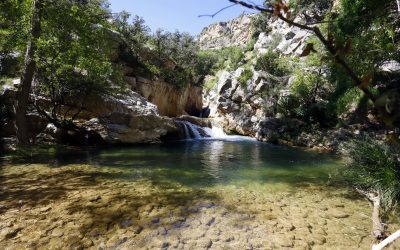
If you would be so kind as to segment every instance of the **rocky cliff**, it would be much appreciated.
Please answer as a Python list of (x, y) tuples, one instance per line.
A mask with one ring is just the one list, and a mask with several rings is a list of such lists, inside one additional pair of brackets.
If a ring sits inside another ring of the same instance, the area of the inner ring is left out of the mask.
[[(265, 121), (274, 118), (277, 114), (277, 107), (281, 98), (285, 96), (293, 79), (291, 76), (277, 77), (267, 72), (254, 70), (254, 65), (258, 58), (269, 51), (274, 51), (280, 54), (295, 55), (301, 53), (309, 36), (308, 33), (295, 27), (291, 27), (278, 20), (269, 19), (269, 26), (264, 29), (269, 32), (261, 32), (254, 46), (253, 52), (247, 59), (246, 65), (232, 71), (221, 70), (216, 77), (218, 81), (216, 85), (204, 95), (204, 102), (210, 106), (211, 112), (211, 116), (219, 122), (224, 128), (228, 132), (256, 137), (261, 140), (272, 141), (276, 139), (270, 132), (266, 132), (272, 125)], [(248, 40), (251, 23), (255, 15), (247, 15), (235, 19), (227, 23), (234, 26), (235, 33), (233, 41), (226, 37), (227, 25), (215, 24), (205, 29), (200, 36), (200, 40), (204, 48), (216, 48), (228, 46), (245, 46)], [(251, 71), (251, 77), (245, 82), (240, 82), (240, 77), (246, 69)]]
[(132, 90), (138, 93), (149, 101), (157, 106), (159, 114), (163, 116), (174, 117), (190, 114), (188, 115), (198, 116), (203, 108), (202, 95), (203, 87), (192, 86), (190, 85), (180, 88), (166, 82), (158, 80), (152, 80), (142, 77), (126, 77), (126, 82), (130, 85)]
[(211, 25), (203, 29), (198, 39), (201, 49), (205, 50), (212, 49), (218, 49), (231, 46), (245, 46), (248, 41), (250, 41), (252, 34), (252, 20), (255, 15), (253, 14), (251, 15), (242, 15), (230, 21), (226, 22), (219, 22)]

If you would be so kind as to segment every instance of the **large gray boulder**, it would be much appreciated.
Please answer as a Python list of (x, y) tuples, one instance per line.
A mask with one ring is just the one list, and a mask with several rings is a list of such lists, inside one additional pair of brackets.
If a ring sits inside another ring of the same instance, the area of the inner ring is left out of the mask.
[[(172, 119), (165, 117), (159, 115), (157, 106), (149, 102), (142, 96), (130, 90), (126, 90), (123, 94), (119, 94), (114, 96), (109, 95), (93, 94), (86, 97), (80, 96), (66, 97), (67, 103), (76, 103), (78, 99), (83, 106), (83, 110), (76, 118), (76, 122), (91, 132), (76, 135), (74, 141), (79, 141), (79, 136), (86, 135), (91, 133), (100, 135), (103, 140), (108, 143), (115, 144), (121, 143), (126, 144), (159, 142), (163, 136), (179, 131), (179, 128)], [(15, 104), (17, 89), (9, 87), (3, 90), (0, 94), (0, 137), (10, 137), (16, 135), (13, 108)], [(27, 116), (30, 137), (35, 138), (38, 134), (41, 139), (49, 135), (60, 141), (67, 136), (73, 137), (70, 131), (64, 131), (54, 127), (55, 131), (49, 132), (48, 125), (48, 121), (41, 116), (34, 112), (29, 112)], [(50, 108), (50, 101), (40, 96), (39, 101), (43, 109)], [(75, 114), (78, 110), (73, 110), (63, 106), (63, 110), (69, 110), (71, 115)], [(85, 138), (82, 138), (81, 143), (83, 146)]]
[(84, 126), (98, 133), (106, 142), (115, 144), (116, 143), (130, 144), (143, 143), (149, 143), (160, 142), (161, 138), (170, 133), (175, 133), (180, 129), (171, 118), (164, 117), (159, 115), (157, 107), (138, 94), (129, 90), (125, 94), (117, 96), (91, 96), (85, 104), (85, 108), (87, 111), (86, 115), (91, 114), (92, 116), (90, 120), (84, 123)]

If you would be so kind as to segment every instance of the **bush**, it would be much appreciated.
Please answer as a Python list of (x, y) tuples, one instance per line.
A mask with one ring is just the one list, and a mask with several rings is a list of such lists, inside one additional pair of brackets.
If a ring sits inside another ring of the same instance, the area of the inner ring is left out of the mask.
[(364, 138), (366, 139), (350, 141), (346, 146), (350, 159), (347, 165), (346, 176), (351, 183), (364, 190), (372, 192), (379, 192), (381, 196), (381, 202), (382, 208), (386, 211), (395, 208), (400, 200), (400, 164), (399, 160), (400, 154), (400, 149), (399, 145), (381, 144), (370, 138)]
[(218, 61), (218, 54), (213, 51), (201, 51), (197, 53), (197, 54), (195, 66), (195, 71), (197, 75), (204, 75), (202, 76), (209, 75), (215, 73), (215, 67)]
[(215, 77), (213, 77), (207, 81), (205, 81), (203, 85), (205, 89), (206, 88), (208, 90), (210, 90), (214, 88), (218, 83), (219, 79), (216, 75)]
[(336, 122), (335, 114), (329, 110), (326, 101), (324, 100), (329, 93), (328, 85), (325, 78), (317, 72), (310, 72), (295, 70), (295, 78), (290, 87), (288, 95), (282, 98), (279, 103), (278, 112), (288, 117), (296, 118), (311, 123), (318, 123), (324, 127), (334, 126)]
[(256, 70), (260, 70), (268, 72), (273, 75), (278, 76), (284, 76), (289, 74), (291, 70), (289, 66), (288, 67), (288, 62), (284, 62), (283, 60), (278, 53), (272, 51), (268, 51), (267, 53), (259, 57), (257, 60), (255, 67)]
[(246, 67), (238, 79), (239, 82), (242, 87), (248, 86), (247, 85), (248, 80), (250, 80), (253, 76), (253, 71), (251, 69), (247, 68)]
[(363, 93), (362, 92), (359, 88), (355, 87), (351, 88), (347, 91), (340, 97), (338, 99), (336, 105), (337, 110), (337, 114), (340, 115), (344, 113), (349, 111), (353, 105), (357, 106), (362, 98), (363, 97)]
[(220, 52), (222, 56), (220, 57), (223, 61), (223, 63), (222, 64), (226, 66), (227, 69), (233, 70), (237, 69), (241, 64), (242, 60), (244, 59), (244, 55), (241, 48), (237, 47), (229, 47), (221, 50), (221, 52)]

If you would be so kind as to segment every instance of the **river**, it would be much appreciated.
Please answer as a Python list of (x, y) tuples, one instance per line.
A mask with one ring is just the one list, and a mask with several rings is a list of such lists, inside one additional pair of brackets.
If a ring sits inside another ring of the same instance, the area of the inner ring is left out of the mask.
[[(267, 144), (244, 138), (234, 137), (217, 140), (194, 140), (156, 145), (130, 147), (60, 151), (54, 150), (28, 161), (5, 161), (0, 168), (0, 249), (60, 249), (65, 248), (84, 249), (293, 249), (369, 249), (372, 243), (370, 214), (371, 210), (367, 201), (359, 196), (344, 184), (341, 175), (344, 169), (344, 161), (333, 155)], [(394, 245), (390, 249), (400, 249)]]

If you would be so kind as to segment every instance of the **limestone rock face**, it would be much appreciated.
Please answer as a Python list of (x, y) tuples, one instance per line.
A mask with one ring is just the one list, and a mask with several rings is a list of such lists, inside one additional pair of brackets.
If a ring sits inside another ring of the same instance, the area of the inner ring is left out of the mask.
[(85, 126), (99, 133), (104, 140), (109, 143), (122, 143), (126, 144), (139, 143), (148, 143), (159, 142), (160, 138), (170, 133), (176, 132), (179, 129), (172, 119), (160, 116), (158, 112), (157, 107), (138, 94), (129, 90), (126, 94), (115, 97), (105, 96), (91, 96), (85, 106), (88, 111), (94, 115), (90, 120), (84, 123)]
[(189, 114), (195, 116), (199, 115), (203, 107), (202, 94), (203, 89), (201, 87), (193, 86), (189, 86), (181, 88), (177, 88), (171, 84), (162, 81), (145, 79), (141, 77), (129, 77), (128, 82), (133, 90), (141, 95), (148, 101), (155, 104), (157, 106), (159, 114), (164, 116), (173, 117)]
[(85, 100), (83, 104), (84, 112), (79, 116), (87, 119), (96, 118), (100, 118), (109, 116), (115, 113), (127, 114), (142, 115), (158, 115), (158, 111), (157, 106), (149, 102), (139, 94), (134, 92), (130, 90), (127, 90), (126, 93), (114, 96), (93, 94), (88, 96)]
[[(300, 55), (304, 49), (307, 43), (307, 39), (312, 35), (306, 31), (296, 27), (287, 25), (286, 23), (280, 20), (270, 21), (269, 28), (269, 32), (264, 32), (260, 34), (258, 39), (254, 47), (255, 50), (258, 55), (264, 54), (269, 50), (277, 51), (287, 55)], [(296, 19), (295, 22), (301, 22), (301, 20)]]
[(276, 113), (277, 104), (281, 89), (288, 84), (288, 77), (277, 78), (263, 71), (254, 71), (252, 78), (245, 83), (240, 83), (238, 79), (244, 69), (240, 68), (235, 71), (231, 72), (226, 71), (222, 73), (216, 86), (205, 96), (206, 102), (210, 104), (211, 114), (210, 116), (218, 121), (224, 128), (228, 132), (236, 133), (255, 137), (259, 129), (258, 123), (268, 117), (274, 116)]
[[(211, 117), (215, 119), (223, 126), (225, 131), (250, 136), (256, 137), (260, 140), (264, 140), (272, 142), (278, 138), (273, 130), (282, 128), (283, 125), (277, 122), (269, 121), (267, 123), (265, 119), (273, 118), (277, 116), (277, 108), (280, 98), (286, 96), (288, 91), (288, 87), (292, 79), (289, 77), (275, 77), (267, 72), (259, 71), (255, 71), (251, 65), (249, 69), (253, 71), (253, 76), (246, 82), (239, 82), (240, 76), (243, 72), (245, 68), (239, 68), (230, 72), (227, 71), (219, 72), (217, 85), (205, 94), (204, 103), (210, 106), (211, 112)], [(287, 55), (298, 55), (302, 53), (311, 34), (294, 26), (289, 26), (284, 22), (272, 17), (268, 21), (268, 26), (264, 32), (260, 34), (254, 46), (252, 55), (245, 54), (250, 57), (247, 61), (254, 65), (256, 59), (270, 50)], [(242, 47), (246, 46), (251, 39), (253, 34), (252, 25), (252, 20), (258, 16), (254, 14), (241, 16), (226, 23), (218, 23), (205, 28), (199, 37), (199, 41), (203, 49), (217, 49), (232, 46), (237, 46)], [(301, 19), (294, 20), (301, 23)]]
[[(205, 50), (212, 49), (219, 49), (232, 46), (245, 47), (252, 38), (253, 34), (252, 21), (256, 18), (257, 14), (250, 14), (246, 15), (242, 15), (228, 22), (221, 22), (213, 24), (203, 29), (198, 38), (201, 49)], [(311, 34), (306, 31), (296, 27), (287, 25), (286, 23), (280, 20), (271, 18), (268, 23), (268, 32), (261, 32), (254, 46), (257, 56), (265, 53), (269, 50), (279, 51), (284, 54), (301, 54), (307, 43), (306, 42)], [(299, 19), (295, 19), (296, 22), (303, 22)]]
[(203, 30), (199, 36), (199, 41), (201, 49), (205, 50), (210, 49), (220, 49), (225, 47), (234, 46), (245, 46), (247, 42), (251, 39), (252, 33), (251, 24), (252, 26), (252, 18), (256, 15), (252, 14), (253, 15), (242, 15), (228, 22), (221, 22), (213, 24), (203, 29)]
[[(175, 133), (180, 129), (172, 119), (160, 116), (156, 105), (149, 102), (142, 96), (128, 89), (125, 93), (114, 96), (94, 94), (88, 96), (83, 103), (83, 110), (77, 118), (80, 124), (91, 131), (100, 135), (105, 142), (114, 144), (119, 143), (131, 144), (136, 143), (148, 143), (159, 142), (162, 137), (170, 133)], [(15, 136), (15, 125), (13, 112), (13, 108), (16, 97), (16, 89), (12, 88), (6, 88), (0, 95), (1, 107), (0, 118), (0, 136), (4, 137)], [(45, 132), (48, 121), (34, 112), (29, 112), (27, 115), (30, 131), (30, 137), (34, 137), (42, 132)], [(83, 97), (76, 96), (65, 98), (69, 102), (76, 100), (83, 100)], [(41, 99), (44, 108), (49, 106), (49, 100)], [(47, 133), (56, 137), (58, 133)], [(72, 109), (71, 114), (76, 113)]]

